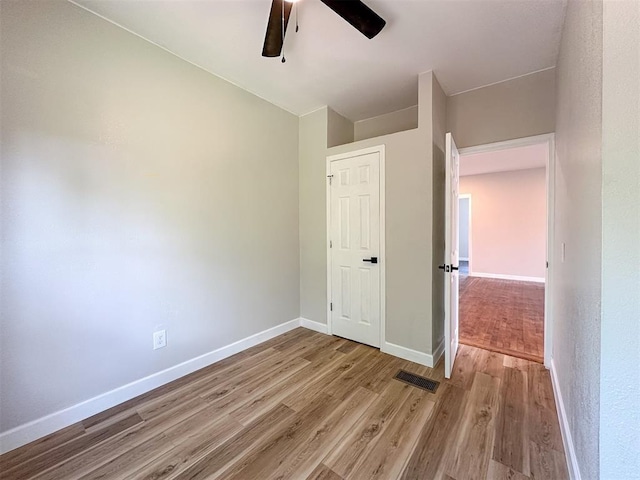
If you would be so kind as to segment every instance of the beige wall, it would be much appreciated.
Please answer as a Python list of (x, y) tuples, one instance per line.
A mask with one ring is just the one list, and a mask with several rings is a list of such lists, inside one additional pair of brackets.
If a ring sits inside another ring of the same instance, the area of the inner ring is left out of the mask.
[(380, 136), (418, 128), (418, 106), (416, 105), (404, 109), (375, 117), (355, 122), (354, 125), (354, 139), (357, 141)]
[(353, 122), (334, 111), (330, 108), (328, 108), (327, 117), (327, 130), (326, 147), (331, 147), (354, 142), (354, 126)]
[(327, 291), (326, 270), (327, 266), (326, 247), (326, 168), (327, 147), (353, 142), (353, 123), (330, 109), (326, 107), (299, 118), (299, 181), (300, 191), (299, 195), (300, 253), (300, 317), (325, 324), (327, 320)]
[[(386, 159), (386, 320), (386, 342), (427, 354), (431, 354), (433, 341), (432, 299), (432, 264), (433, 260), (432, 241), (433, 217), (432, 200), (433, 176), (432, 167), (432, 140), (433, 130), (432, 101), (434, 76), (430, 73), (421, 75), (419, 82), (420, 128), (391, 134), (328, 149), (327, 155), (339, 154), (378, 145), (385, 145)], [(315, 225), (326, 235), (326, 214), (323, 209), (322, 215), (315, 220)], [(323, 269), (318, 268), (315, 274), (326, 283), (326, 263)], [(325, 207), (324, 198), (315, 200)]]
[[(433, 74), (429, 72), (419, 77), (419, 128), (385, 135), (342, 145), (329, 139), (329, 144), (339, 145), (322, 151), (322, 141), (331, 130), (331, 111), (322, 110), (301, 118), (300, 127), (300, 180), (301, 316), (322, 323), (326, 322), (326, 177), (325, 157), (378, 145), (385, 145), (386, 159), (386, 342), (431, 355), (443, 338), (443, 277), (440, 272), (433, 273), (433, 264), (440, 261), (444, 254), (444, 135), (446, 127), (446, 98)], [(349, 138), (350, 124), (339, 119), (333, 128), (343, 129), (342, 138)]]
[(555, 128), (555, 68), (452, 96), (447, 98), (447, 131), (451, 131), (459, 148), (479, 145), (554, 132)]
[(544, 280), (546, 260), (546, 170), (541, 168), (460, 177), (460, 194), (471, 194), (471, 274), (492, 274), (538, 278)]
[(300, 317), (326, 324), (327, 314), (327, 291), (326, 270), (327, 266), (326, 247), (326, 161), (329, 109), (324, 108), (299, 118), (299, 227), (300, 249)]
[[(65, 1), (3, 1), (1, 24), (1, 152), (2, 238), (0, 430), (4, 431), (150, 375), (299, 316), (298, 197), (298, 118), (181, 60)], [(167, 329), (168, 347), (152, 351), (152, 333), (158, 324)]]
[[(571, 0), (568, 4), (557, 69), (557, 96), (555, 233), (553, 267), (553, 359), (582, 478), (589, 479), (600, 479), (599, 458), (600, 355), (602, 250), (602, 1)], [(566, 246), (566, 257), (563, 262), (561, 251), (563, 242)]]
[(446, 97), (440, 85), (434, 75), (432, 85), (432, 210), (433, 214), (432, 227), (432, 332), (432, 351), (436, 351), (441, 345), (444, 340), (444, 312), (445, 308), (444, 285), (446, 278), (443, 271), (435, 267), (445, 260), (445, 177), (446, 163), (445, 154), (446, 132)]
[(640, 2), (632, 0), (605, 3), (603, 14), (603, 109), (602, 113), (603, 131), (602, 162), (603, 184), (603, 221), (601, 358), (600, 369), (600, 474), (602, 479), (640, 479), (640, 351)]
[[(425, 144), (418, 131), (414, 130), (357, 142), (353, 144), (329, 149), (329, 155), (342, 153), (378, 145), (385, 145), (386, 165), (386, 332), (386, 341), (425, 353), (431, 353), (431, 271), (423, 265), (431, 265), (431, 224), (424, 220), (430, 217), (430, 177), (427, 173), (426, 149)], [(326, 218), (323, 211), (323, 216), (317, 220), (326, 227)], [(326, 264), (322, 275), (326, 282)]]

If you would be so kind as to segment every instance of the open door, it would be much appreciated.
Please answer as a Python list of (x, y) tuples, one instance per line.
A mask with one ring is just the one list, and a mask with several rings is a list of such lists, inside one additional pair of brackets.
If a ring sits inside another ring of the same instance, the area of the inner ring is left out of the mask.
[(445, 377), (450, 379), (458, 347), (458, 334), (459, 328), (458, 315), (459, 279), (458, 275), (459, 259), (458, 243), (459, 245), (459, 153), (451, 133), (446, 133), (446, 173), (445, 224), (445, 254), (444, 265), (439, 266), (445, 273)]

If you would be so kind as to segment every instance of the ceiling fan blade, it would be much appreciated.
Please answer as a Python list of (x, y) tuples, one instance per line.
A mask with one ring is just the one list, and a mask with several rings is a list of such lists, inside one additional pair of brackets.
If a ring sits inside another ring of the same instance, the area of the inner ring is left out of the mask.
[[(276, 57), (280, 56), (283, 44), (284, 35), (289, 19), (292, 7), (292, 3), (282, 0), (273, 0), (272, 3), (266, 32), (262, 55), (266, 57)], [(283, 30), (283, 7), (284, 9), (284, 33)]]
[(326, 5), (368, 38), (371, 39), (377, 35), (387, 23), (378, 15), (360, 0), (320, 0)]

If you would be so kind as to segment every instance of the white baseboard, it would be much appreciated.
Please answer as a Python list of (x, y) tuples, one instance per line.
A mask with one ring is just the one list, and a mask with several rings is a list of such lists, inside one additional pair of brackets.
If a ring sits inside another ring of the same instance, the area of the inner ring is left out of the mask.
[(436, 365), (444, 353), (445, 347), (445, 338), (443, 337), (440, 342), (433, 354), (432, 357), (432, 368)]
[[(291, 330), (300, 326), (315, 331), (328, 334), (328, 325), (303, 318), (297, 318), (245, 338), (174, 366), (117, 388), (67, 408), (9, 430), (0, 434), (0, 454), (2, 454), (62, 429), (170, 382)], [(425, 366), (434, 367), (444, 351), (444, 339), (432, 355), (387, 342), (383, 344), (381, 351)]]
[(80, 403), (9, 430), (0, 434), (0, 455), (87, 418), (179, 378), (256, 345), (301, 326), (302, 320), (298, 318), (273, 327), (169, 368), (130, 383)]
[(581, 480), (581, 476), (574, 445), (561, 393), (555, 365), (552, 358), (550, 371), (555, 400), (565, 453), (570, 480)]
[(525, 276), (509, 275), (497, 274), (474, 272), (470, 272), (468, 276), (475, 277), (488, 278), (506, 280), (525, 281), (530, 282), (545, 283), (545, 277), (533, 277)]
[[(432, 368), (435, 365), (434, 360), (435, 355), (428, 354), (388, 342), (384, 342), (381, 348), (382, 352)], [(439, 346), (435, 353), (437, 353), (440, 348)]]
[[(444, 352), (444, 337), (432, 355), (428, 354), (387, 342), (384, 342), (380, 350), (385, 353), (430, 367), (435, 366)], [(300, 317), (300, 326), (324, 334), (328, 334), (328, 325)]]
[(302, 317), (298, 320), (300, 320), (300, 326), (324, 334), (328, 334), (328, 328), (327, 324), (314, 321)]

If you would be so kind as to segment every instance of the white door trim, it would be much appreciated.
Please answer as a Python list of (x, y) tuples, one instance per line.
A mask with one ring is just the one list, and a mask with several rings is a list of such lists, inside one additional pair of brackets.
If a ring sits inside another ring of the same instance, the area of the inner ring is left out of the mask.
[(555, 202), (555, 133), (539, 135), (459, 149), (460, 155), (466, 155), (496, 151), (539, 144), (548, 144), (548, 156), (546, 168), (547, 220), (546, 255), (548, 265), (545, 275), (545, 301), (544, 324), (544, 364), (547, 369), (551, 367), (553, 356), (553, 346), (552, 342), (553, 336), (553, 304), (552, 285), (554, 277), (554, 266), (553, 262), (554, 254), (554, 230), (555, 212), (554, 208)]
[(520, 138), (504, 141), (462, 148), (459, 149), (460, 155), (469, 155), (490, 152), (514, 148), (523, 147), (547, 143), (551, 140), (555, 139), (555, 133), (551, 133), (549, 134), (545, 134)]
[(326, 243), (327, 269), (327, 326), (328, 334), (332, 335), (332, 317), (330, 308), (332, 288), (331, 282), (332, 272), (330, 241), (331, 229), (331, 192), (329, 178), (331, 174), (331, 162), (354, 157), (375, 153), (379, 153), (380, 164), (379, 167), (380, 190), (379, 194), (380, 204), (380, 244), (379, 261), (380, 285), (380, 345), (385, 346), (386, 300), (386, 252), (385, 239), (386, 235), (385, 222), (385, 144), (377, 146), (361, 149), (339, 154), (328, 156), (326, 160)]

